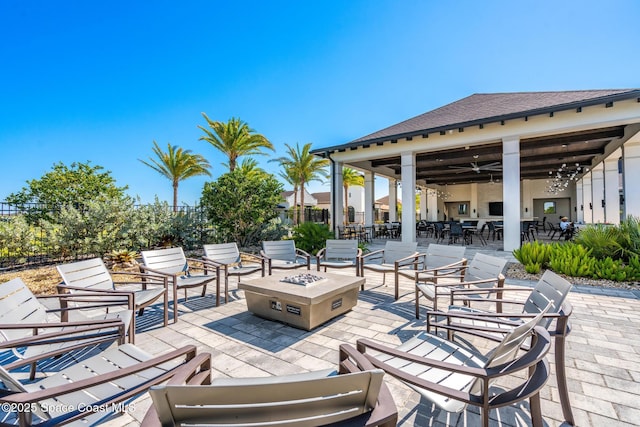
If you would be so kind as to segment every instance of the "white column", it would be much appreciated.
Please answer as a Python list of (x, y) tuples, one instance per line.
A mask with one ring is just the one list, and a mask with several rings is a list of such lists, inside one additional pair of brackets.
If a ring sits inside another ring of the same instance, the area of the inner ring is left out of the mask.
[(581, 179), (576, 182), (576, 194), (577, 214), (576, 218), (577, 222), (585, 223), (584, 214), (584, 204), (583, 183), (583, 179)]
[(433, 189), (427, 189), (426, 192), (427, 204), (428, 214), (427, 219), (430, 221), (438, 221), (438, 203), (437, 190)]
[(427, 209), (428, 211), (427, 202), (427, 191), (428, 191), (426, 187), (422, 187), (421, 189), (420, 198), (420, 219), (423, 220), (428, 220), (428, 214)]
[(584, 175), (583, 180), (583, 188), (584, 210), (584, 223), (593, 223), (594, 221), (593, 215), (592, 183), (592, 175), (590, 171)]
[(605, 222), (609, 223), (620, 224), (619, 172), (618, 167), (618, 162), (622, 152), (619, 148), (613, 152), (604, 162), (604, 181), (605, 203)]
[[(333, 190), (334, 194), (332, 199), (332, 203), (336, 203), (334, 207), (332, 204), (332, 212), (335, 220), (334, 227), (343, 226), (346, 220), (344, 213), (344, 201), (343, 178), (343, 162), (334, 162), (333, 166), (334, 186)], [(337, 228), (334, 229), (337, 233)]]
[(370, 226), (374, 224), (375, 198), (375, 190), (374, 173), (369, 171), (365, 171), (364, 174), (364, 223), (366, 226)]
[(389, 179), (389, 222), (397, 222), (397, 181), (394, 179)]
[(478, 218), (478, 184), (476, 183), (471, 183), (470, 186), (470, 204), (469, 209), (470, 218)]
[(409, 152), (402, 152), (401, 157), (402, 195), (402, 241), (407, 243), (416, 242), (416, 209), (415, 196), (416, 176), (415, 153)]
[(520, 208), (521, 204), (520, 177), (520, 164), (519, 137), (511, 137), (503, 140), (503, 203), (504, 239), (503, 243), (505, 252), (511, 252), (520, 247)]
[(623, 208), (624, 218), (630, 215), (636, 217), (640, 217), (640, 193), (637, 189), (640, 182), (640, 132), (626, 142), (623, 147), (623, 179), (624, 203)]
[(591, 173), (592, 179), (592, 195), (593, 217), (593, 223), (603, 223), (605, 220), (605, 212), (603, 202), (605, 200), (604, 189), (604, 166), (601, 162), (593, 168)]

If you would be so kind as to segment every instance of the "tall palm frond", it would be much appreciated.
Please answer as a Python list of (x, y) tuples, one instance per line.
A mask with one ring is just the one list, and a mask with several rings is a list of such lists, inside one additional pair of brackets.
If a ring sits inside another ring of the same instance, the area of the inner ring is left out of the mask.
[(206, 134), (198, 139), (209, 142), (212, 146), (220, 151), (228, 157), (228, 166), (230, 171), (234, 170), (237, 164), (238, 157), (247, 155), (264, 154), (261, 150), (263, 148), (274, 150), (272, 143), (264, 136), (255, 132), (247, 123), (237, 118), (232, 118), (225, 122), (213, 121), (204, 113), (202, 113), (210, 130), (201, 125), (197, 126)]
[(300, 205), (304, 210), (304, 200), (305, 184), (314, 181), (320, 181), (329, 177), (329, 173), (326, 169), (330, 162), (326, 159), (322, 159), (310, 153), (312, 143), (307, 143), (301, 148), (297, 142), (295, 147), (285, 144), (287, 151), (288, 157), (282, 157), (272, 160), (279, 162), (285, 169), (291, 169), (291, 173), (297, 178), (301, 195)]
[(154, 143), (153, 151), (158, 159), (149, 158), (149, 162), (139, 159), (144, 164), (148, 166), (167, 178), (172, 181), (173, 193), (173, 209), (177, 212), (178, 193), (179, 182), (191, 177), (201, 175), (212, 175), (209, 171), (210, 165), (206, 159), (201, 155), (197, 154), (192, 154), (191, 150), (185, 150), (169, 143), (168, 144), (168, 152), (163, 152), (155, 140)]

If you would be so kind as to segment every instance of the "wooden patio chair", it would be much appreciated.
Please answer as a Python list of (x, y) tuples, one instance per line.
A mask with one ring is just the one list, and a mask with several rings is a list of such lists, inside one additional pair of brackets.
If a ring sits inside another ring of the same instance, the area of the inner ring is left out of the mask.
[(416, 276), (416, 295), (415, 302), (416, 318), (419, 319), (419, 296), (424, 296), (433, 302), (433, 310), (438, 311), (438, 298), (449, 296), (453, 289), (459, 288), (472, 289), (468, 295), (477, 295), (486, 296), (486, 294), (473, 294), (472, 291), (477, 289), (494, 288), (499, 289), (503, 287), (505, 278), (502, 272), (507, 263), (507, 259), (495, 257), (480, 253), (476, 253), (470, 263), (464, 265), (435, 268), (425, 272), (419, 272)]
[[(383, 285), (385, 282), (387, 273), (394, 273), (395, 299), (399, 299), (399, 276), (401, 271), (405, 270), (414, 271), (422, 264), (423, 255), (417, 251), (417, 242), (407, 242), (387, 241), (384, 248), (360, 256), (360, 262), (361, 276), (364, 277), (364, 270), (366, 269), (381, 273), (383, 274)], [(362, 288), (365, 288), (363, 283)]]
[(228, 292), (228, 280), (229, 276), (237, 276), (239, 281), (241, 276), (251, 274), (256, 272), (262, 270), (262, 276), (265, 276), (264, 267), (261, 257), (251, 254), (239, 251), (237, 244), (235, 243), (211, 244), (207, 244), (203, 246), (204, 252), (205, 272), (208, 272), (208, 267), (212, 265), (218, 270), (220, 275), (224, 277), (224, 287), (225, 303), (229, 301)]
[[(512, 328), (494, 349), (482, 355), (477, 348), (456, 343), (426, 332), (421, 333), (395, 348), (366, 339), (357, 340), (357, 349), (366, 356), (373, 365), (405, 383), (440, 409), (450, 412), (461, 412), (470, 404), (480, 408), (483, 427), (489, 426), (489, 413), (491, 409), (515, 404), (529, 398), (532, 423), (533, 427), (543, 427), (539, 393), (549, 377), (549, 365), (545, 358), (550, 346), (550, 338), (546, 329), (537, 325), (544, 313)], [(479, 328), (469, 327), (460, 331), (474, 335), (483, 331)], [(492, 387), (495, 381), (500, 380), (500, 387)]]
[[(124, 411), (127, 403), (154, 385), (167, 381), (173, 375), (183, 369), (198, 373), (202, 370), (208, 371), (210, 367), (210, 355), (206, 353), (196, 355), (196, 346), (187, 346), (156, 357), (131, 344), (124, 344), (101, 353), (33, 383), (24, 384), (0, 366), (0, 379), (5, 387), (5, 392), (0, 393), (0, 417), (5, 425), (17, 424), (21, 426), (41, 425), (54, 426), (75, 422), (79, 425), (96, 425), (107, 421), (115, 415)], [(7, 413), (7, 408), (16, 409)]]
[[(87, 260), (59, 265), (56, 268), (63, 281), (58, 287), (59, 293), (70, 292), (99, 292), (105, 297), (116, 294), (128, 293), (133, 298), (133, 305), (132, 310), (137, 310), (139, 315), (143, 314), (145, 308), (155, 303), (162, 297), (164, 302), (164, 325), (168, 325), (168, 281), (162, 277), (134, 272), (113, 272), (108, 270), (101, 258), (95, 258)], [(131, 318), (129, 336), (133, 337), (135, 333), (135, 317)], [(114, 281), (112, 277), (122, 277), (127, 279), (120, 281)], [(97, 302), (104, 298), (96, 297)]]
[(195, 377), (187, 370), (182, 371), (183, 375), (176, 375), (165, 385), (152, 387), (150, 392), (154, 404), (142, 422), (142, 427), (197, 424), (203, 422), (210, 426), (250, 425), (255, 426), (316, 426), (320, 425), (343, 426), (378, 426), (391, 427), (397, 424), (397, 409), (390, 393), (383, 381), (384, 372), (373, 367), (370, 362), (349, 345), (343, 344), (340, 348), (340, 369), (337, 373), (332, 369), (307, 373), (272, 377), (248, 378), (221, 378), (212, 380), (207, 376)]
[(328, 239), (326, 243), (325, 247), (319, 250), (316, 256), (317, 271), (321, 271), (322, 267), (326, 273), (327, 268), (350, 268), (355, 267), (356, 272), (356, 276), (360, 276), (359, 260), (362, 255), (362, 251), (358, 246), (358, 240), (338, 240)]
[[(203, 261), (186, 257), (181, 247), (162, 249), (141, 251), (142, 261), (144, 262), (140, 266), (141, 271), (163, 276), (167, 278), (173, 291), (173, 296), (174, 324), (178, 320), (178, 290), (183, 288), (186, 302), (188, 298), (187, 290), (192, 288), (202, 287), (201, 297), (205, 297), (207, 285), (214, 280), (216, 281), (216, 306), (219, 306), (220, 298), (220, 286), (219, 275), (216, 273), (205, 272), (205, 267)], [(203, 271), (203, 274), (191, 274), (194, 271)], [(204, 266), (197, 266), (198, 263)]]
[(295, 247), (295, 242), (292, 240), (282, 240), (280, 241), (263, 241), (260, 254), (263, 258), (263, 262), (266, 270), (270, 276), (273, 269), (281, 269), (288, 270), (306, 267), (310, 271), (310, 265), (311, 255), (305, 251)]
[[(66, 354), (73, 360), (82, 357), (85, 352), (111, 345), (115, 341), (123, 345), (127, 329), (132, 318), (132, 311), (127, 307), (133, 308), (132, 298), (126, 294), (102, 296), (99, 301), (95, 300), (96, 293), (48, 295), (37, 298), (19, 277), (0, 285), (0, 349), (12, 352), (12, 357), (3, 354), (3, 365), (7, 371), (30, 365), (30, 379), (34, 379), (38, 365), (38, 361)], [(105, 312), (94, 318), (77, 317), (72, 321), (61, 321), (67, 319), (71, 311), (99, 310)], [(72, 303), (85, 300), (92, 297), (96, 304), (73, 308)], [(46, 308), (42, 300), (57, 300), (59, 308)], [(111, 313), (107, 312), (108, 308), (120, 309)], [(133, 342), (133, 335), (129, 333), (129, 341)]]
[[(554, 339), (556, 376), (561, 405), (565, 419), (570, 425), (575, 425), (568, 393), (567, 380), (565, 368), (565, 340), (570, 331), (569, 318), (572, 312), (572, 305), (566, 300), (572, 286), (568, 281), (547, 269), (533, 289), (526, 287), (506, 287), (499, 290), (500, 298), (482, 300), (496, 305), (495, 311), (487, 311), (469, 306), (478, 300), (467, 298), (468, 289), (454, 289), (451, 293), (451, 305), (447, 312), (429, 312), (427, 318), (427, 332), (433, 326), (439, 328), (444, 328), (448, 331), (448, 335), (451, 340), (456, 331), (465, 328), (469, 325), (485, 328), (493, 328), (494, 332), (490, 333), (485, 333), (486, 338), (498, 340), (502, 339), (502, 334), (495, 332), (500, 329), (505, 330), (511, 328), (514, 322), (522, 323), (529, 319), (538, 315), (545, 307), (549, 306), (548, 312), (539, 320), (539, 325), (546, 328)], [(530, 292), (525, 300), (505, 299), (504, 295), (514, 292)], [(482, 291), (490, 295), (498, 293), (498, 289), (487, 289)], [(507, 311), (501, 310), (504, 306), (513, 308), (520, 307), (520, 311), (511, 310)], [(431, 319), (438, 319), (436, 323), (432, 324)], [(464, 303), (467, 305), (459, 305), (455, 303)], [(555, 327), (552, 326), (555, 319)]]

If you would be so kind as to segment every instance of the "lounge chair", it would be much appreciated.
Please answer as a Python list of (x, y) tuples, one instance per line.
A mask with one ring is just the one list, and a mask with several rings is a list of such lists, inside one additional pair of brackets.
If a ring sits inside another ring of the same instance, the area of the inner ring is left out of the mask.
[(433, 302), (433, 311), (438, 310), (438, 298), (448, 297), (453, 289), (460, 288), (475, 289), (503, 287), (505, 278), (501, 273), (507, 263), (507, 259), (490, 256), (480, 253), (476, 253), (470, 263), (453, 268), (449, 266), (425, 272), (418, 273), (416, 281), (416, 295), (415, 302), (416, 318), (419, 318), (419, 297), (422, 295)]
[(340, 369), (338, 373), (333, 370), (318, 371), (294, 375), (254, 378), (223, 378), (211, 380), (208, 376), (195, 377), (184, 369), (182, 377), (176, 375), (165, 385), (152, 387), (150, 392), (154, 405), (143, 419), (142, 427), (195, 424), (203, 422), (210, 426), (248, 425), (255, 426), (315, 426), (320, 425), (343, 426), (395, 426), (397, 422), (397, 410), (390, 393), (383, 381), (383, 371), (376, 369), (351, 346), (342, 344), (340, 348)]
[(262, 249), (260, 253), (263, 258), (263, 263), (266, 263), (265, 268), (270, 276), (273, 269), (281, 269), (288, 270), (306, 267), (310, 271), (310, 265), (311, 255), (305, 251), (295, 247), (295, 242), (292, 240), (283, 240), (279, 241), (262, 241)]
[(220, 275), (224, 277), (224, 288), (225, 302), (229, 302), (228, 293), (228, 280), (229, 276), (237, 276), (239, 281), (241, 276), (251, 274), (261, 270), (264, 277), (264, 266), (260, 257), (249, 253), (240, 252), (236, 243), (224, 243), (222, 244), (207, 244), (203, 246), (204, 250), (205, 272), (208, 272), (209, 266), (213, 266), (220, 271)]
[[(205, 274), (205, 267), (196, 266), (194, 263), (204, 264), (202, 260), (187, 258), (184, 253), (182, 247), (171, 248), (145, 251), (141, 251), (142, 261), (144, 262), (140, 266), (141, 271), (148, 273), (152, 273), (166, 277), (169, 281), (169, 285), (172, 286), (173, 296), (174, 324), (178, 320), (178, 308), (177, 304), (178, 300), (178, 289), (184, 289), (185, 301), (187, 300), (187, 290), (192, 288), (202, 287), (201, 297), (205, 297), (207, 285), (214, 280), (216, 281), (216, 306), (219, 306), (220, 300), (220, 286), (219, 275), (214, 273), (210, 273), (208, 269)], [(202, 270), (203, 274), (191, 274), (195, 270)]]
[[(210, 369), (210, 354), (206, 353), (196, 355), (196, 346), (187, 346), (159, 356), (153, 356), (131, 344), (125, 344), (118, 347), (112, 348), (50, 376), (29, 384), (23, 384), (2, 367), (0, 367), (0, 380), (10, 392), (0, 393), (0, 417), (5, 425), (18, 424), (22, 426), (39, 425), (56, 426), (76, 421), (78, 424), (93, 425), (99, 424), (114, 416), (114, 412), (126, 410), (128, 402), (154, 385), (164, 382), (183, 368), (193, 372)], [(7, 414), (6, 408), (15, 409)]]
[[(66, 354), (72, 358), (83, 356), (74, 350), (98, 348), (104, 345), (110, 345), (115, 341), (123, 345), (128, 326), (132, 318), (132, 311), (125, 309), (133, 304), (127, 294), (103, 296), (91, 306), (72, 307), (73, 303), (96, 297), (97, 293), (86, 293), (71, 295), (54, 295), (42, 296), (41, 300), (56, 299), (60, 308), (47, 309), (19, 277), (8, 282), (0, 284), (0, 349), (11, 350), (14, 356), (6, 359), (2, 366), (9, 370), (30, 365), (30, 379), (36, 378), (37, 361)], [(115, 308), (122, 308), (124, 306), (125, 310), (103, 313), (100, 318), (89, 318), (71, 321), (60, 321), (68, 318), (69, 312), (91, 309), (91, 310)], [(133, 335), (129, 333), (129, 341), (133, 342)]]
[[(549, 367), (545, 357), (550, 347), (550, 338), (546, 329), (537, 325), (544, 312), (522, 324), (514, 326), (494, 349), (483, 355), (476, 348), (462, 345), (426, 332), (421, 333), (395, 348), (366, 339), (357, 340), (357, 350), (365, 355), (374, 366), (401, 380), (439, 408), (449, 412), (461, 412), (470, 404), (480, 408), (483, 427), (489, 426), (489, 413), (491, 409), (515, 404), (529, 397), (532, 423), (534, 427), (543, 427), (539, 393), (549, 377)], [(483, 331), (479, 328), (469, 327), (459, 331), (474, 334)], [(490, 388), (492, 383), (502, 378), (499, 389)], [(530, 346), (523, 347), (527, 341), (531, 342)]]
[(326, 243), (325, 247), (319, 250), (316, 256), (317, 271), (321, 271), (322, 267), (326, 273), (327, 268), (350, 268), (355, 267), (356, 272), (356, 276), (360, 276), (359, 260), (362, 255), (362, 250), (358, 246), (358, 240), (342, 240), (328, 239)]
[[(566, 299), (572, 287), (571, 283), (547, 269), (533, 289), (526, 287), (507, 287), (500, 289), (489, 289), (482, 291), (489, 295), (500, 293), (500, 298), (482, 300), (487, 303), (496, 303), (496, 310), (492, 311), (481, 310), (469, 306), (479, 301), (474, 298), (467, 298), (468, 289), (454, 289), (451, 293), (451, 305), (447, 312), (429, 312), (427, 318), (427, 332), (433, 326), (446, 329), (451, 340), (457, 330), (465, 328), (469, 325), (497, 330), (511, 328), (514, 321), (522, 323), (527, 320), (538, 315), (546, 306), (551, 305), (543, 318), (539, 320), (539, 325), (546, 328), (555, 341), (555, 363), (557, 384), (564, 417), (569, 424), (575, 425), (568, 393), (567, 381), (565, 369), (565, 345), (566, 337), (570, 331), (569, 318), (572, 312), (572, 306)], [(524, 300), (507, 299), (503, 296), (513, 292), (529, 292), (528, 297)], [(502, 338), (502, 334), (496, 332), (485, 333), (485, 337), (498, 340)], [(521, 307), (521, 311), (510, 310), (506, 313), (501, 309), (505, 306), (510, 307)], [(438, 319), (437, 323), (432, 324), (430, 319)], [(463, 302), (467, 305), (455, 305)], [(551, 327), (555, 320), (555, 327)]]
[[(168, 299), (167, 295), (168, 281), (162, 277), (132, 272), (112, 272), (108, 270), (101, 258), (92, 259), (59, 265), (56, 268), (63, 281), (58, 287), (58, 292), (97, 292), (109, 295), (127, 293), (132, 296), (133, 302), (132, 310), (137, 310), (139, 315), (143, 314), (145, 308), (153, 304), (162, 297), (164, 301), (164, 326), (168, 325)], [(138, 281), (114, 281), (112, 277), (125, 277), (134, 278)], [(134, 337), (135, 329), (135, 318), (132, 318), (130, 324), (130, 336)], [(136, 289), (131, 289), (134, 285)]]
[[(383, 285), (385, 282), (387, 273), (394, 273), (395, 299), (399, 299), (399, 275), (401, 270), (410, 271), (415, 271), (422, 262), (423, 255), (417, 252), (417, 243), (413, 242), (405, 243), (406, 242), (387, 241), (384, 248), (362, 255), (360, 259), (361, 276), (364, 276), (364, 270), (366, 269), (378, 272), (383, 274)], [(369, 262), (374, 260), (377, 262)]]

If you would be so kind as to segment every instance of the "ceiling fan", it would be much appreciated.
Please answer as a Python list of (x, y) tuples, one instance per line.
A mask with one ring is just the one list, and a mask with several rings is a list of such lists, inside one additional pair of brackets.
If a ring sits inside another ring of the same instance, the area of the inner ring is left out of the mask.
[(470, 162), (470, 166), (449, 166), (449, 168), (454, 169), (458, 169), (459, 171), (455, 173), (462, 173), (468, 171), (472, 171), (478, 173), (482, 171), (502, 171), (502, 166), (500, 162), (494, 162), (482, 165), (477, 162)]

